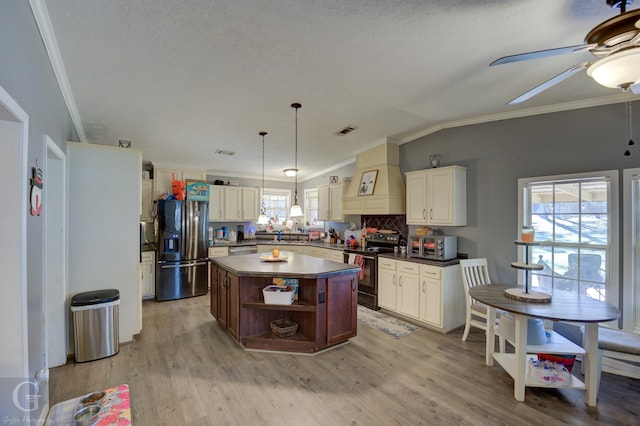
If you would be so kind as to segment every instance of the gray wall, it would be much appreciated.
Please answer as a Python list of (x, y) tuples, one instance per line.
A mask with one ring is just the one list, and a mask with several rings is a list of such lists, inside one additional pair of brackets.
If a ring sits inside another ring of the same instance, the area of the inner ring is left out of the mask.
[[(29, 137), (28, 166), (43, 165), (46, 152), (43, 137), (47, 133), (64, 152), (66, 140), (77, 140), (67, 109), (56, 81), (28, 2), (24, 1), (0, 1), (0, 84), (17, 102), (29, 116)], [(27, 268), (29, 373), (33, 376), (36, 372), (44, 367), (44, 354), (46, 343), (44, 339), (43, 284), (43, 216), (35, 217), (29, 215), (27, 223)], [(62, 324), (65, 318), (60, 318)]]
[[(516, 259), (517, 251), (513, 243), (518, 234), (517, 201), (518, 192), (517, 179), (522, 178), (593, 171), (618, 170), (640, 166), (640, 146), (631, 147), (632, 157), (624, 157), (623, 153), (627, 148), (628, 137), (626, 133), (625, 103), (610, 105), (448, 129), (421, 138), (400, 146), (400, 168), (404, 172), (428, 168), (429, 154), (442, 153), (441, 165), (459, 165), (467, 167), (467, 180), (468, 226), (445, 228), (446, 233), (459, 236), (459, 252), (468, 253), (470, 257), (488, 257), (490, 273), (494, 282), (514, 282), (518, 277), (509, 264)], [(635, 113), (633, 134), (640, 138), (640, 103), (635, 102), (633, 106)]]

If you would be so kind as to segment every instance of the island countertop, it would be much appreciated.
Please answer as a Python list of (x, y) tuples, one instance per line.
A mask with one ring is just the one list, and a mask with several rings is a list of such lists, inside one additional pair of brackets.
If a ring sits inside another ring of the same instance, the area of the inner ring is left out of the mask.
[(251, 254), (214, 258), (210, 259), (213, 263), (231, 271), (238, 276), (252, 276), (256, 277), (263, 276), (268, 277), (281, 276), (285, 276), (293, 278), (308, 278), (313, 279), (326, 277), (335, 275), (356, 273), (360, 271), (360, 267), (297, 253), (286, 252), (287, 260), (278, 262), (264, 261), (260, 258), (265, 254)]

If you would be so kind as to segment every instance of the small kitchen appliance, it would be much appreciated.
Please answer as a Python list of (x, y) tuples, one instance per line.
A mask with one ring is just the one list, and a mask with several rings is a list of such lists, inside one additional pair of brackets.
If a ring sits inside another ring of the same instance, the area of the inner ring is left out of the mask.
[(409, 237), (408, 247), (410, 256), (413, 257), (439, 261), (443, 261), (457, 258), (457, 236), (431, 235), (424, 236), (418, 235), (413, 235)]

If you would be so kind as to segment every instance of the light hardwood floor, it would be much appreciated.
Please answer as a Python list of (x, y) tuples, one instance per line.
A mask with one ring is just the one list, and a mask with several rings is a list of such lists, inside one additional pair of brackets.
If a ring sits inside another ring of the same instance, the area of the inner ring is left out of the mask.
[(466, 342), (461, 341), (462, 328), (446, 335), (424, 329), (399, 339), (360, 324), (357, 336), (341, 347), (315, 356), (307, 356), (244, 351), (223, 332), (209, 314), (208, 296), (164, 302), (147, 301), (143, 303), (143, 332), (131, 343), (121, 345), (118, 355), (98, 361), (76, 364), (71, 360), (67, 365), (52, 369), (50, 379), (50, 405), (93, 391), (124, 383), (130, 385), (134, 425), (409, 425), (467, 424), (472, 425), (518, 425), (595, 424), (626, 425), (637, 424), (640, 417), (640, 381), (603, 373), (597, 408), (584, 405), (584, 390), (527, 388), (525, 403), (513, 400), (513, 380), (498, 366), (484, 366), (484, 334), (474, 328)]

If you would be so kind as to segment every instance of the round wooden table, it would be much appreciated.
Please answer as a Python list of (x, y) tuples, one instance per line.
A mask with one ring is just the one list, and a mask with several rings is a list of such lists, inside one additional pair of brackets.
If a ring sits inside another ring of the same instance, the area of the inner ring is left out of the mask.
[(514, 377), (514, 398), (519, 401), (524, 401), (525, 386), (537, 386), (526, 381), (526, 367), (527, 353), (547, 352), (554, 353), (582, 353), (564, 347), (572, 344), (555, 333), (552, 337), (557, 337), (557, 343), (536, 346), (527, 344), (527, 317), (559, 321), (577, 322), (585, 325), (583, 366), (585, 373), (585, 404), (592, 406), (596, 405), (600, 373), (600, 367), (598, 351), (598, 323), (616, 320), (620, 315), (619, 309), (608, 303), (595, 300), (583, 295), (557, 290), (550, 292), (552, 298), (550, 303), (532, 303), (516, 300), (505, 296), (504, 289), (513, 288), (514, 284), (490, 284), (473, 287), (469, 292), (470, 296), (489, 307), (487, 323), (494, 324), (496, 309), (514, 313), (515, 320), (515, 357), (509, 357), (505, 354), (494, 354), (495, 330), (492, 326), (487, 328), (486, 349), (486, 364), (492, 367), (494, 358)]

